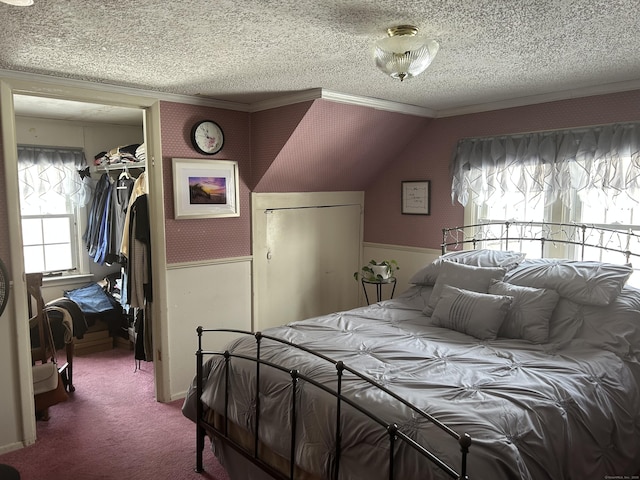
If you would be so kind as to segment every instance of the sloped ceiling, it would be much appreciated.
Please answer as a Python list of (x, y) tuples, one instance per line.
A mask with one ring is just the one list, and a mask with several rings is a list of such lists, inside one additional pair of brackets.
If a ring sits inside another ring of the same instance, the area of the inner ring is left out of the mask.
[[(316, 100), (308, 103), (277, 109), (266, 114), (253, 114), (257, 117), (252, 120), (253, 138), (256, 151), (253, 157), (252, 172), (255, 192), (359, 191), (365, 189), (387, 164), (400, 157), (408, 142), (431, 121), (427, 118), (377, 110), (371, 108), (340, 104), (324, 100)], [(277, 118), (284, 119), (278, 123)]]

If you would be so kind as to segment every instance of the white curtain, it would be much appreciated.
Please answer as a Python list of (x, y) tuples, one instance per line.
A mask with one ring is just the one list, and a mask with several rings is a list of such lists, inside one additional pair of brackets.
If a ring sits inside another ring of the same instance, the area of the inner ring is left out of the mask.
[(91, 182), (89, 177), (81, 174), (88, 166), (82, 149), (69, 149), (49, 147), (27, 146), (18, 146), (18, 177), (21, 194), (21, 199), (26, 205), (46, 212), (52, 194), (56, 194), (69, 200), (79, 206), (85, 206), (91, 198)]
[(576, 190), (584, 202), (603, 202), (611, 207), (622, 194), (626, 200), (631, 199), (637, 202), (640, 189), (640, 123), (628, 124), (619, 124), (573, 130), (543, 132), (521, 135), (468, 139), (460, 139), (451, 163), (452, 185), (452, 200), (466, 206), (472, 192), (474, 203), (490, 205), (508, 193), (529, 201), (544, 200), (545, 204), (549, 204), (560, 198), (568, 201), (571, 194)]

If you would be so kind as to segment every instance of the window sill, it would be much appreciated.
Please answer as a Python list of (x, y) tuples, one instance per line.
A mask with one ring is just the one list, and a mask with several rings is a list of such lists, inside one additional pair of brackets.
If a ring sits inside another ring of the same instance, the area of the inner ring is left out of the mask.
[(43, 284), (47, 286), (66, 285), (74, 285), (85, 284), (93, 280), (93, 274), (90, 273), (86, 274), (75, 274), (58, 276), (48, 277), (43, 277)]

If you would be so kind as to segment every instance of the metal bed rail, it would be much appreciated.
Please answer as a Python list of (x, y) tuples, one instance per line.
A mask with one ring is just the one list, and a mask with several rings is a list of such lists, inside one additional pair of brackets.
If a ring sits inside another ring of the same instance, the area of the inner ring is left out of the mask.
[[(340, 471), (341, 443), (342, 433), (341, 414), (343, 404), (349, 405), (385, 429), (389, 438), (389, 466), (388, 479), (393, 480), (395, 473), (394, 455), (396, 442), (400, 440), (418, 453), (429, 460), (451, 478), (467, 480), (467, 458), (472, 437), (465, 433), (461, 435), (429, 414), (368, 377), (339, 361), (292, 342), (258, 332), (229, 329), (204, 329), (201, 325), (197, 328), (198, 340), (198, 349), (196, 353), (196, 385), (197, 405), (196, 410), (197, 420), (196, 425), (197, 445), (196, 472), (203, 472), (203, 451), (206, 432), (216, 436), (275, 478), (293, 480), (295, 476), (296, 426), (298, 421), (296, 388), (299, 381), (303, 381), (333, 396), (336, 402), (335, 435), (335, 460), (330, 478), (338, 480)], [(403, 432), (397, 424), (388, 422), (381, 418), (343, 394), (342, 385), (345, 372), (349, 373), (385, 393), (440, 429), (460, 445), (460, 468), (459, 472)], [(268, 367), (289, 374), (291, 381), (291, 419), (291, 438), (288, 476), (282, 473), (259, 457), (260, 399), (260, 373), (262, 367)], [(230, 438), (228, 410), (229, 404), (229, 369), (233, 357), (255, 362), (255, 397), (256, 413), (253, 436), (253, 451), (249, 451)], [(261, 358), (261, 345), (265, 339), (295, 348), (319, 358), (335, 367), (337, 386), (335, 390), (294, 369), (284, 367)], [(202, 400), (204, 359), (213, 356), (223, 357), (225, 364), (223, 428), (218, 428), (204, 420), (204, 406)], [(225, 352), (205, 351), (202, 347), (203, 333), (231, 333), (256, 337), (256, 357)]]
[(498, 243), (502, 250), (509, 250), (509, 244), (524, 242), (540, 242), (540, 257), (544, 259), (547, 253), (546, 249), (549, 245), (566, 247), (573, 250), (573, 257), (584, 261), (586, 248), (595, 248), (601, 251), (614, 252), (622, 254), (626, 263), (630, 261), (632, 257), (638, 257), (640, 249), (640, 225), (626, 225), (622, 228), (613, 228), (609, 225), (597, 224), (509, 221), (493, 221), (489, 220), (474, 224), (442, 229), (442, 241), (441, 246), (442, 254), (452, 251), (464, 249), (465, 245), (471, 245), (473, 249), (482, 248), (488, 245)]

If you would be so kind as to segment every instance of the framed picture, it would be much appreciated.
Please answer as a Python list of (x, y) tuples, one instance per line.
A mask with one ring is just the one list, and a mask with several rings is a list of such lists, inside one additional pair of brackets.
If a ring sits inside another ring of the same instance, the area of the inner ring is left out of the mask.
[(228, 217), (236, 217), (240, 215), (239, 207), (238, 165), (236, 161), (216, 160), (208, 160), (173, 158), (174, 214), (174, 219), (186, 219)]
[(426, 180), (427, 181), (402, 181), (402, 189), (401, 210), (402, 214), (426, 215), (430, 215), (430, 181)]

